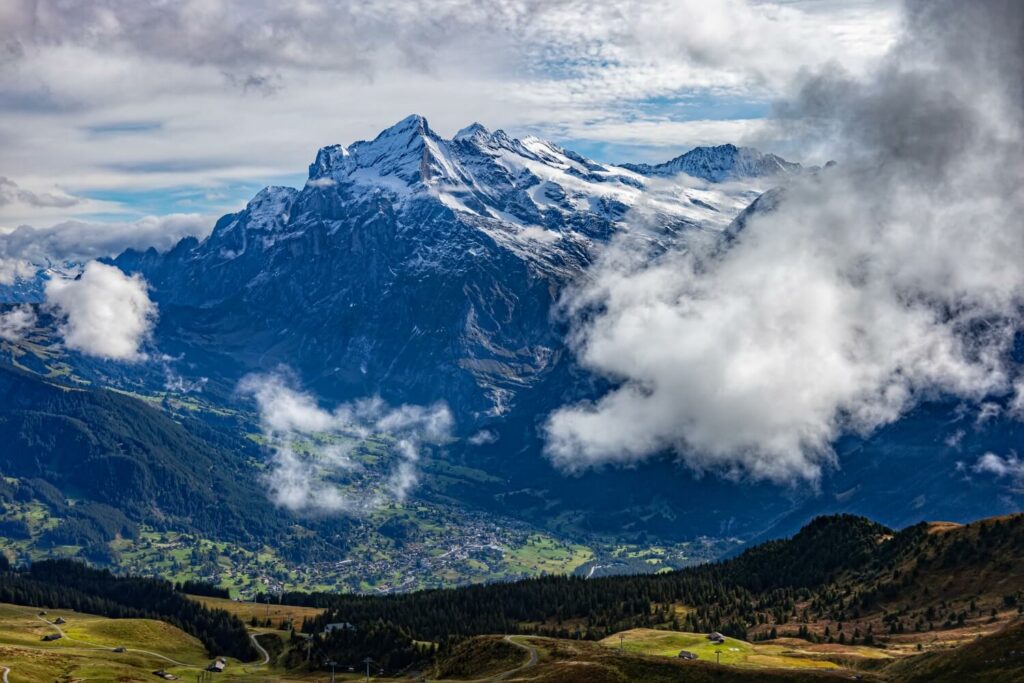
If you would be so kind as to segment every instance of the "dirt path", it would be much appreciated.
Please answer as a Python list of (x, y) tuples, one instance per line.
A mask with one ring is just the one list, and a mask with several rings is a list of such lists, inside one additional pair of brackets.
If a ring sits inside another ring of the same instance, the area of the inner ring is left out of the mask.
[(0, 668), (2, 668), (2, 676), (0, 676), (0, 680), (2, 680), (2, 683), (9, 683), (8, 677), (10, 670), (8, 667), (5, 666)]
[(263, 661), (252, 666), (264, 666), (270, 663), (270, 655), (260, 643), (257, 638), (257, 634), (250, 634), (250, 638), (254, 646), (263, 657)]
[(487, 680), (485, 683), (497, 683), (508, 680), (512, 676), (535, 666), (538, 662), (538, 652), (537, 648), (529, 644), (514, 639), (517, 637), (509, 635), (504, 637), (505, 641), (529, 653), (529, 658), (527, 662), (516, 668), (497, 675)]

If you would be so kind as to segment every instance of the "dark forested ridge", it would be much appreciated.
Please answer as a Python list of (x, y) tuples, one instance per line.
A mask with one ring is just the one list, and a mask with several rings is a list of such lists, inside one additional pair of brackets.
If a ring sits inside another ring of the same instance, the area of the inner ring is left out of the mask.
[(114, 618), (146, 618), (166, 621), (197, 637), (212, 655), (226, 655), (248, 660), (256, 656), (243, 622), (222, 610), (209, 609), (177, 592), (169, 582), (157, 579), (134, 577), (116, 577), (108, 571), (93, 569), (77, 562), (66, 560), (49, 560), (35, 563), (25, 571), (12, 571), (7, 567), (0, 567), (0, 602), (41, 607), (69, 609)]
[(670, 573), (585, 579), (579, 577), (551, 576), (517, 582), (386, 596), (372, 596), (289, 593), (280, 597), (284, 602), (328, 607), (328, 612), (305, 629), (318, 632), (328, 622), (346, 621), (356, 624), (387, 622), (423, 640), (491, 633), (521, 633), (593, 639), (634, 627), (658, 627), (700, 632), (717, 631), (752, 641), (790, 634), (816, 640), (842, 637), (844, 642), (872, 643), (888, 634), (903, 633), (905, 629), (953, 629), (976, 620), (1013, 619), (1024, 602), (1024, 515), (984, 520), (967, 526), (919, 524), (896, 533), (863, 517), (841, 515), (815, 519), (791, 539), (765, 543), (729, 560)]

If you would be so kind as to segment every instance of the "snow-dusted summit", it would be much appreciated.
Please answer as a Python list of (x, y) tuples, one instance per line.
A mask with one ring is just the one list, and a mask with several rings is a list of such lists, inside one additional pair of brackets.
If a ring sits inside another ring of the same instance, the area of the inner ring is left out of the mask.
[(639, 164), (625, 164), (625, 168), (647, 176), (674, 176), (682, 174), (716, 183), (731, 180), (746, 180), (760, 178), (785, 176), (800, 172), (801, 164), (789, 162), (773, 154), (766, 154), (750, 147), (738, 147), (732, 144), (710, 147), (698, 147), (669, 161), (657, 165)]

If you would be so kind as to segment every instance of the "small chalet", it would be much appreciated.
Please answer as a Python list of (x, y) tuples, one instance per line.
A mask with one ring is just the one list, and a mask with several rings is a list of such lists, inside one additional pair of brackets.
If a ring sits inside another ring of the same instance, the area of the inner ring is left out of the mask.
[(713, 632), (707, 635), (707, 639), (713, 643), (720, 644), (725, 642), (725, 636), (718, 632)]
[(46, 642), (50, 642), (58, 640), (62, 638), (62, 635), (58, 633), (52, 633), (43, 636), (42, 640)]
[(226, 661), (222, 658), (218, 658), (212, 662), (206, 669), (207, 671), (214, 672), (223, 672), (226, 667)]
[(681, 659), (688, 660), (694, 660), (698, 659), (698, 655), (692, 651), (682, 650), (678, 653), (677, 657)]
[(335, 623), (330, 623), (325, 625), (323, 633), (329, 634), (335, 631), (356, 631), (358, 627), (348, 622), (337, 622)]

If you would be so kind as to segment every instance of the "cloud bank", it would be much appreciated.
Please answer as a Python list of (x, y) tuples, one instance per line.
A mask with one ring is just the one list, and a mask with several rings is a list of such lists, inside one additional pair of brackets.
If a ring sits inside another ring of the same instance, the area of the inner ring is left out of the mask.
[(4, 176), (0, 176), (0, 206), (16, 202), (26, 204), (33, 207), (66, 208), (74, 206), (81, 202), (80, 198), (63, 193), (52, 193), (48, 192), (38, 193), (22, 188), (14, 181)]
[(157, 306), (149, 299), (146, 282), (140, 275), (128, 276), (115, 267), (93, 261), (86, 265), (78, 279), (52, 279), (47, 282), (45, 288), (46, 305), (60, 321), (58, 329), (66, 347), (90, 356), (116, 361), (137, 362), (147, 358), (141, 347), (150, 338), (157, 314)]
[[(943, 394), (976, 399), (1009, 394), (1016, 369), (1009, 356), (1024, 304), (1023, 231), (1024, 201), (1024, 103), (1020, 86), (1024, 79), (1024, 5), (1007, 1), (914, 0), (905, 4), (907, 32), (877, 69), (862, 79), (834, 67), (804, 78), (798, 91), (781, 109), (780, 125), (828, 146), (843, 162), (785, 188), (775, 210), (751, 213), (740, 236), (727, 246), (697, 242), (659, 255), (645, 250), (646, 241), (622, 237), (564, 304), (579, 321), (572, 341), (582, 364), (618, 382), (618, 387), (595, 402), (568, 406), (552, 414), (546, 426), (548, 454), (569, 471), (604, 464), (630, 464), (671, 450), (693, 468), (785, 482), (816, 479), (835, 459), (830, 443), (845, 431), (865, 433), (899, 418), (918, 401)], [(646, 219), (642, 209), (632, 217), (642, 233)]]
[[(324, 513), (335, 512), (354, 514), (374, 508), (388, 497), (402, 502), (417, 482), (417, 464), (423, 446), (441, 444), (450, 438), (453, 421), (450, 411), (442, 403), (426, 407), (410, 405), (389, 406), (379, 398), (364, 399), (339, 405), (332, 410), (323, 409), (314, 396), (299, 389), (293, 373), (283, 369), (274, 373), (249, 375), (240, 382), (239, 392), (256, 400), (262, 429), (272, 453), (271, 466), (265, 478), (271, 499), (278, 505), (296, 512)], [(358, 469), (358, 465), (350, 458), (347, 443), (354, 439), (364, 439), (372, 435), (382, 435), (391, 439), (398, 459), (384, 481), (374, 483), (369, 490), (359, 493), (343, 491), (333, 479), (343, 473)]]
[(204, 236), (210, 232), (215, 221), (197, 214), (172, 214), (160, 217), (151, 216), (130, 222), (107, 222), (67, 221), (45, 228), (21, 226), (10, 232), (0, 234), (0, 284), (11, 284), (14, 280), (32, 278), (39, 268), (49, 263), (82, 262), (97, 258), (114, 256), (128, 248), (142, 250), (152, 247), (165, 252), (186, 236)]
[(35, 326), (37, 319), (35, 311), (29, 306), (19, 306), (0, 314), (0, 340), (11, 342), (17, 342), (24, 338), (24, 334)]

